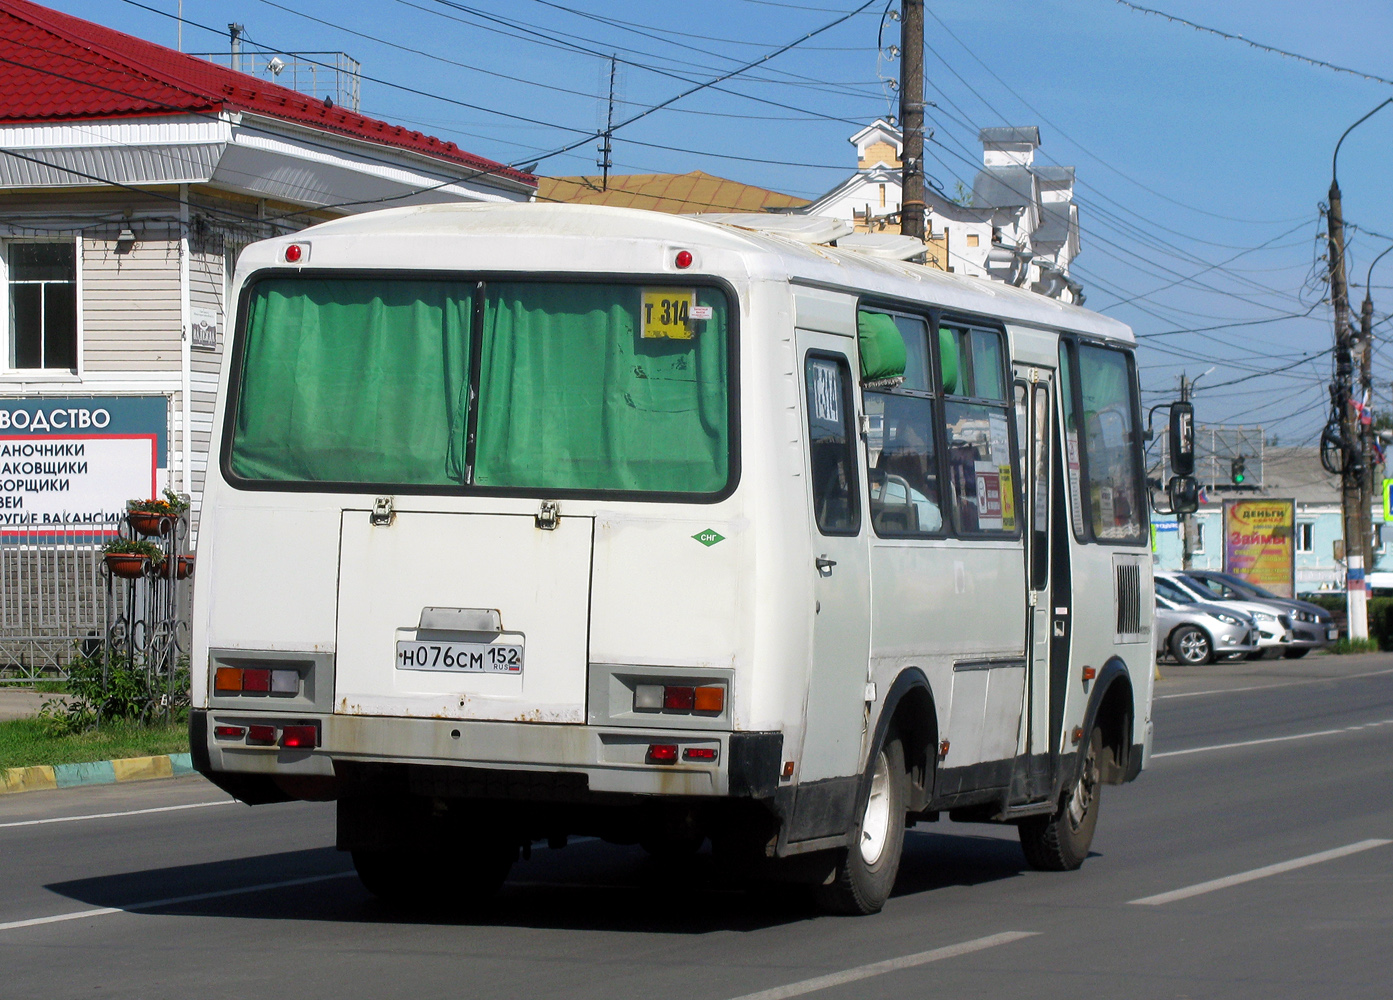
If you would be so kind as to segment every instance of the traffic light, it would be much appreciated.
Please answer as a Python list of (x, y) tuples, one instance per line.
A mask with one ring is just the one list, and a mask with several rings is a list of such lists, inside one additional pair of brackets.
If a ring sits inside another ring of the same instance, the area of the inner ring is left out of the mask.
[(1240, 487), (1246, 483), (1246, 458), (1241, 455), (1232, 459), (1230, 477), (1233, 484)]

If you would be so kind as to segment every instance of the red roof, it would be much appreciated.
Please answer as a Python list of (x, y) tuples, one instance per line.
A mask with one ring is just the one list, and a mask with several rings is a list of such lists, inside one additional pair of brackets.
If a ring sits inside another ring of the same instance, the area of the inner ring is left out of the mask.
[(232, 112), (247, 112), (430, 156), (535, 186), (536, 177), (466, 152), (453, 143), (349, 111), (278, 85), (24, 0), (0, 0), (0, 123), (37, 122)]

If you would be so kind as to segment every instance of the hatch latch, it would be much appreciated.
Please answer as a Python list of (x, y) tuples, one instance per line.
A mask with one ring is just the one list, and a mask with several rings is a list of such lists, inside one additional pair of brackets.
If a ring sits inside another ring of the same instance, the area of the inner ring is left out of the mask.
[(559, 524), (560, 509), (558, 502), (550, 500), (543, 500), (540, 505), (539, 509), (535, 516), (535, 524), (538, 529), (547, 530), (555, 530)]
[(394, 500), (392, 496), (376, 498), (370, 517), (370, 523), (374, 526), (390, 526), (395, 519)]

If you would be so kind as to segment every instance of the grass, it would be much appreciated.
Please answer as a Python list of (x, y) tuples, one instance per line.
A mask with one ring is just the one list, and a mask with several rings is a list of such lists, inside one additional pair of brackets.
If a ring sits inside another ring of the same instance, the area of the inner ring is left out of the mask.
[(112, 759), (189, 752), (187, 725), (183, 723), (167, 726), (143, 727), (123, 722), (107, 723), (101, 730), (60, 737), (47, 736), (37, 718), (0, 721), (0, 769), (29, 766), (92, 762)]
[(1340, 638), (1330, 650), (1336, 654), (1352, 654), (1374, 652), (1379, 651), (1379, 643), (1376, 638), (1362, 639)]

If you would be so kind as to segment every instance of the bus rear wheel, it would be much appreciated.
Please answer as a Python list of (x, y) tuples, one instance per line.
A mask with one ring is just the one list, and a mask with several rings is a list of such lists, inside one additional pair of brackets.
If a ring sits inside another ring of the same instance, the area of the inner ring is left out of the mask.
[(818, 889), (817, 902), (825, 912), (849, 915), (865, 915), (878, 912), (887, 900), (896, 880), (904, 843), (907, 791), (907, 779), (902, 742), (892, 734), (877, 753), (864, 780), (863, 807), (854, 832), (854, 840), (839, 859), (831, 881)]
[(1087, 857), (1096, 827), (1101, 793), (1101, 772), (1099, 763), (1103, 750), (1102, 730), (1094, 727), (1087, 744), (1078, 779), (1057, 813), (1050, 817), (1033, 817), (1020, 822), (1018, 828), (1021, 845), (1027, 861), (1034, 869), (1047, 871), (1068, 871), (1078, 869)]

